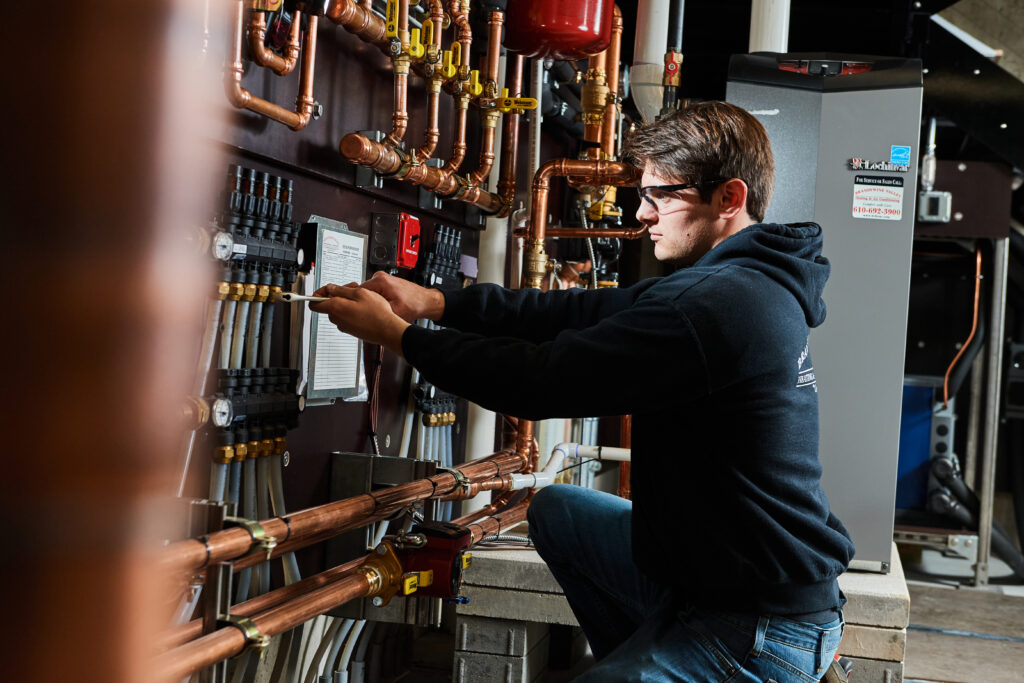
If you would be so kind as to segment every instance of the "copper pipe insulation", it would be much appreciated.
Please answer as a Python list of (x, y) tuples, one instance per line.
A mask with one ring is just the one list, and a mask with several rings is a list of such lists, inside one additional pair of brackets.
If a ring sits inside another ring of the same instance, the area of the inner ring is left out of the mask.
[[(455, 475), (447, 472), (429, 478), (295, 512), (285, 517), (274, 517), (259, 522), (265, 533), (282, 543), (303, 541), (303, 545), (352, 529), (384, 518), (408, 505), (449, 493), (460, 484)], [(190, 574), (212, 564), (240, 558), (255, 550), (259, 560), (266, 558), (247, 530), (239, 526), (210, 534), (206, 538), (187, 539), (170, 545), (164, 552), (164, 569)], [(529, 459), (515, 453), (501, 452), (455, 467), (471, 483), (523, 470)]]
[(384, 20), (371, 11), (369, 3), (364, 6), (357, 4), (351, 0), (333, 0), (326, 14), (327, 18), (334, 23), (341, 26), (364, 41), (377, 46), (386, 54), (390, 54), (389, 41), (386, 36), (386, 28)]
[(618, 98), (619, 65), (621, 53), (621, 42), (623, 30), (622, 13), (616, 4), (613, 11), (611, 42), (607, 51), (606, 67), (608, 91), (601, 131), (601, 154), (604, 159), (616, 159), (615, 136), (619, 111)]
[[(362, 563), (366, 558), (362, 557), (294, 583), (263, 594), (231, 607), (231, 615), (248, 617), (277, 606), (317, 588), (327, 585), (345, 576)], [(157, 648), (161, 651), (165, 651), (202, 636), (202, 626), (203, 620), (199, 618), (166, 632), (159, 640)]]
[[(586, 238), (601, 237), (627, 239), (637, 239), (643, 236), (648, 229), (644, 226), (629, 228), (580, 228), (576, 227), (560, 228), (546, 228), (545, 236), (549, 238), (555, 237), (562, 238)], [(528, 228), (515, 228), (514, 235), (517, 237), (526, 237), (529, 233)]]
[[(371, 595), (376, 591), (367, 572), (356, 568), (344, 577), (296, 597), (289, 601), (248, 617), (261, 636), (271, 637), (280, 634), (333, 608), (355, 599)], [(242, 652), (250, 643), (240, 627), (226, 626), (160, 655), (154, 662), (155, 668), (166, 680), (180, 680), (199, 670)]]
[(976, 267), (975, 284), (973, 304), (973, 315), (972, 326), (969, 335), (951, 362), (944, 376), (943, 389), (943, 408), (947, 407), (949, 398), (949, 380), (955, 366), (972, 342), (977, 331), (980, 301), (980, 289), (982, 277), (982, 256), (980, 248), (976, 250)]
[(285, 53), (283, 57), (268, 49), (265, 43), (267, 32), (267, 17), (266, 12), (253, 10), (251, 14), (249, 24), (249, 48), (253, 61), (261, 66), (269, 68), (277, 74), (283, 76), (290, 74), (294, 69), (297, 63), (300, 50), (301, 12), (296, 11), (293, 16), (289, 35), (284, 49)]
[(315, 59), (317, 19), (316, 15), (307, 17), (308, 24), (305, 44), (303, 48), (299, 91), (294, 112), (255, 96), (241, 86), (244, 67), (242, 60), (242, 51), (245, 5), (244, 0), (235, 0), (235, 13), (233, 29), (233, 57), (232, 62), (226, 73), (225, 84), (226, 93), (229, 101), (235, 107), (249, 110), (280, 122), (294, 130), (302, 130), (312, 118), (315, 104), (312, 94)]
[[(518, 135), (520, 119), (519, 110), (513, 110), (505, 114), (503, 121), (501, 158), (500, 167), (500, 177), (497, 189), (505, 204), (510, 208), (515, 198), (517, 167)], [(524, 58), (521, 54), (515, 54), (506, 82), (510, 96), (514, 98), (521, 96)]]

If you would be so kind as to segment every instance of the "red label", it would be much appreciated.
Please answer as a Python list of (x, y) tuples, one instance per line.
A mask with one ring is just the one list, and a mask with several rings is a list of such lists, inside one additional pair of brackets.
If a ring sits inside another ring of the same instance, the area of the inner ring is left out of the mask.
[(398, 250), (396, 256), (396, 260), (398, 267), (410, 269), (415, 268), (417, 262), (420, 236), (420, 223), (418, 218), (409, 214), (401, 213), (399, 219)]

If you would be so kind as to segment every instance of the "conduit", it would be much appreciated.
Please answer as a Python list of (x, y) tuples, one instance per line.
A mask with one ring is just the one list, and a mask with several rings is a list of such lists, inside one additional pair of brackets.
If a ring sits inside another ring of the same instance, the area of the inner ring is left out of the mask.
[(233, 50), (231, 63), (226, 72), (225, 87), (228, 100), (235, 107), (249, 110), (284, 124), (294, 130), (300, 130), (306, 127), (312, 118), (316, 104), (312, 95), (318, 18), (314, 15), (307, 16), (307, 30), (302, 55), (299, 92), (294, 112), (255, 96), (241, 86), (244, 69), (242, 58), (242, 50), (244, 26), (245, 0), (235, 0), (235, 11), (232, 40)]

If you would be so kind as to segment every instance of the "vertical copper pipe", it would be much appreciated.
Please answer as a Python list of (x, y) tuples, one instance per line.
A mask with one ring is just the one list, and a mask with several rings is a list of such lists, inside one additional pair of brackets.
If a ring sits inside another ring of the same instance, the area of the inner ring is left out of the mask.
[[(469, 175), (467, 179), (471, 187), (485, 186), (496, 156), (494, 150), (497, 123), (500, 113), (496, 108), (481, 112), (482, 128), (480, 160), (477, 170)], [(490, 12), (488, 19), (488, 49), (484, 89), (484, 98), (492, 100), (498, 96), (497, 84), (500, 54), (500, 42), (504, 16), (502, 12)]]
[(244, 25), (244, 0), (236, 0), (233, 27), (233, 56), (231, 64), (226, 70), (225, 89), (229, 101), (234, 107), (247, 109), (282, 123), (295, 130), (302, 130), (311, 120), (315, 103), (312, 96), (315, 57), (317, 16), (309, 16), (306, 43), (303, 49), (299, 94), (296, 103), (296, 111), (291, 111), (253, 95), (240, 85), (245, 68), (242, 59), (242, 48)]
[[(433, 65), (427, 78), (428, 88), (427, 122), (424, 134), (424, 142), (412, 155), (414, 164), (421, 164), (432, 157), (439, 139), (439, 106), (440, 94), (443, 78), (437, 71), (437, 67)], [(430, 0), (430, 19), (434, 26), (432, 40), (433, 51), (439, 56), (441, 52), (442, 36), (442, 28), (444, 14), (442, 0)]]
[(449, 0), (449, 13), (455, 28), (456, 39), (461, 45), (461, 62), (459, 72), (459, 79), (463, 81), (469, 79), (470, 65), (470, 50), (472, 43), (472, 30), (468, 19), (469, 8), (469, 0)]
[[(517, 174), (517, 162), (518, 136), (520, 117), (518, 110), (513, 110), (505, 115), (503, 120), (502, 147), (498, 192), (506, 204), (510, 206), (515, 198)], [(520, 97), (522, 93), (522, 83), (524, 59), (522, 55), (518, 54), (514, 56), (507, 81), (510, 97)]]
[(408, 16), (409, 0), (399, 0), (398, 33), (401, 44), (401, 52), (392, 58), (392, 62), (394, 74), (394, 111), (392, 117), (392, 129), (383, 140), (385, 144), (392, 147), (397, 147), (402, 143), (408, 124), (407, 99), (408, 78), (411, 62), (408, 52), (409, 44)]
[(386, 36), (386, 28), (384, 20), (369, 10), (369, 2), (366, 7), (357, 4), (352, 0), (333, 0), (326, 13), (327, 18), (334, 23), (343, 27), (364, 41), (376, 45), (387, 54), (389, 42)]
[(604, 113), (601, 131), (601, 145), (602, 159), (615, 159), (615, 135), (619, 109), (618, 98), (619, 67), (623, 26), (621, 11), (617, 5), (613, 9), (612, 33), (611, 42), (607, 52), (606, 67), (608, 88), (607, 103)]
[(293, 16), (289, 34), (285, 47), (285, 57), (278, 55), (266, 47), (267, 21), (265, 11), (251, 11), (249, 26), (249, 49), (254, 62), (262, 66), (269, 68), (279, 75), (284, 76), (292, 72), (297, 63), (300, 50), (301, 12), (296, 11)]
[[(631, 470), (631, 462), (619, 462), (619, 474), (618, 495), (623, 498), (627, 499), (631, 499), (631, 482), (630, 478)], [(623, 415), (620, 421), (620, 446), (624, 448), (631, 448), (631, 434), (632, 420), (630, 415)]]
[(581, 93), (581, 103), (583, 108), (584, 140), (591, 144), (588, 148), (588, 157), (593, 160), (600, 159), (600, 147), (602, 126), (608, 93), (606, 64), (607, 62), (608, 50), (589, 58), (587, 71)]

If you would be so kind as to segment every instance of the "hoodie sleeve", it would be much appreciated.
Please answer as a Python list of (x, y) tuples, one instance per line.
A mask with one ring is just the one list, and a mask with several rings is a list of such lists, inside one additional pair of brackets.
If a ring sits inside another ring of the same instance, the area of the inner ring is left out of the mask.
[(538, 343), (551, 340), (562, 330), (586, 328), (629, 307), (658, 278), (651, 278), (628, 288), (608, 288), (596, 290), (575, 289), (544, 292), (534, 289), (511, 290), (492, 284), (477, 285), (445, 293), (445, 313), (439, 323), (444, 326), (485, 336), (502, 336), (519, 338)]
[[(671, 303), (662, 298), (649, 296), (585, 329), (564, 329), (550, 340), (539, 342), (512, 336), (489, 337), (453, 329), (429, 330), (411, 325), (402, 336), (403, 354), (426, 379), (442, 389), (468, 399), (488, 409), (529, 419), (614, 415), (657, 410), (708, 393), (708, 378), (703, 351), (688, 318)], [(566, 400), (563, 392), (551, 390), (553, 385), (572, 388), (573, 400)]]

